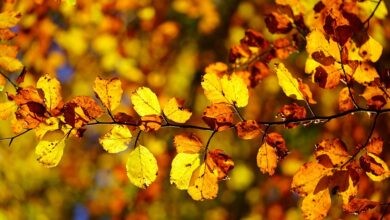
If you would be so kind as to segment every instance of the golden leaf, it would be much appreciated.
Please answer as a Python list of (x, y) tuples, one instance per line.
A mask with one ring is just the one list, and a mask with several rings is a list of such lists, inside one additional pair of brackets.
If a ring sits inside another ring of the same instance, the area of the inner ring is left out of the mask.
[(1, 58), (0, 56), (0, 69), (2, 69), (8, 72), (16, 72), (22, 70), (23, 66), (23, 65), (18, 59), (6, 56), (2, 56)]
[(1, 120), (5, 120), (8, 119), (11, 114), (14, 113), (17, 108), (17, 106), (15, 102), (13, 101), (8, 101), (0, 103), (0, 118)]
[(248, 89), (243, 79), (234, 73), (233, 74), (229, 76), (225, 74), (221, 80), (221, 82), (223, 94), (229, 103), (238, 107), (245, 107), (248, 103), (249, 96), (248, 93)]
[(120, 104), (123, 92), (121, 85), (121, 81), (117, 78), (113, 78), (108, 80), (103, 79), (99, 77), (96, 77), (93, 88), (96, 95), (98, 97), (105, 107), (111, 111), (115, 110)]
[(123, 125), (115, 125), (111, 130), (99, 139), (99, 142), (108, 153), (117, 153), (123, 151), (127, 149), (128, 145), (131, 141), (132, 135), (130, 131), (127, 126)]
[(179, 123), (184, 123), (187, 121), (188, 121), (192, 114), (188, 109), (184, 109), (181, 104), (179, 104), (176, 98), (171, 98), (165, 106), (163, 110), (164, 114), (169, 120)]
[(44, 100), (46, 108), (50, 111), (54, 109), (60, 104), (62, 100), (61, 91), (61, 85), (59, 81), (55, 78), (52, 77), (47, 74), (41, 77), (40, 77), (36, 85), (37, 89), (41, 89), (43, 91), (44, 95)]
[(21, 14), (17, 12), (10, 11), (6, 11), (1, 13), (0, 14), (0, 29), (4, 29), (9, 28), (16, 26), (19, 21), (21, 17)]
[(131, 100), (135, 110), (142, 118), (142, 116), (151, 115), (160, 115), (161, 111), (160, 105), (157, 97), (155, 93), (148, 88), (146, 87), (141, 87), (136, 90), (131, 96)]
[(35, 154), (37, 155), (37, 159), (39, 163), (46, 167), (53, 167), (57, 166), (61, 159), (63, 154), (63, 152), (65, 145), (65, 137), (66, 139), (64, 132), (61, 130), (57, 130), (53, 131), (48, 131), (40, 140), (38, 144), (35, 149)]
[(305, 219), (310, 220), (316, 220), (323, 219), (327, 214), (331, 206), (331, 198), (329, 192), (327, 188), (323, 190), (316, 193), (311, 193), (309, 194), (303, 199), (301, 207), (302, 212)]
[(287, 68), (285, 67), (283, 63), (279, 63), (276, 68), (276, 72), (278, 79), (279, 84), (281, 87), (284, 93), (289, 97), (299, 100), (304, 100), (304, 98), (299, 88), (298, 80), (294, 78)]
[(139, 145), (132, 151), (131, 151), (126, 164), (127, 175), (131, 183), (140, 188), (145, 188), (154, 182), (157, 176), (158, 168), (156, 159), (150, 151), (146, 147)]
[(257, 155), (257, 165), (260, 169), (263, 174), (268, 173), (269, 175), (273, 175), (277, 166), (278, 159), (276, 151), (277, 150), (266, 142), (264, 142), (259, 149)]
[(218, 193), (218, 182), (217, 175), (214, 174), (208, 167), (205, 163), (203, 163), (193, 172), (188, 189), (189, 194), (194, 200), (201, 201), (205, 199), (212, 199), (216, 197)]
[(171, 184), (175, 184), (177, 188), (181, 190), (185, 190), (188, 189), (192, 175), (195, 169), (199, 167), (201, 163), (201, 155), (198, 153), (178, 153), (172, 161), (170, 176), (170, 180)]

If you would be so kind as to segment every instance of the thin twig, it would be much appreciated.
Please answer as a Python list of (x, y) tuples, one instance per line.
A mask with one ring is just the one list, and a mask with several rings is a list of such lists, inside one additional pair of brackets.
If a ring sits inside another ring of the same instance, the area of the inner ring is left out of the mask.
[(19, 86), (18, 88), (18, 84), (17, 86), (16, 83), (15, 83), (5, 74), (1, 71), (0, 70), (0, 74), (16, 89), (14, 90), (18, 90)]
[(340, 55), (340, 61), (341, 61), (340, 63), (344, 77), (345, 77), (347, 87), (349, 92), (349, 96), (350, 96), (355, 108), (358, 109), (359, 107), (352, 93), (350, 85), (350, 81), (348, 81), (348, 78), (345, 70), (344, 65), (342, 61), (342, 56), (343, 48), (342, 46), (338, 44)]
[(30, 131), (31, 130), (33, 129), (28, 129), (18, 134), (11, 137), (1, 138), (0, 137), (0, 141), (6, 140), (10, 140), (9, 143), (9, 148), (14, 140), (15, 139), (20, 136)]
[(218, 132), (217, 130), (213, 130), (213, 131), (210, 136), (205, 146), (205, 153), (203, 159), (203, 161), (206, 161), (207, 157), (208, 150), (211, 140), (216, 133)]
[(237, 107), (234, 103), (233, 105), (232, 105), (235, 112), (237, 114), (241, 121), (245, 121), (244, 117), (242, 116)]
[(377, 4), (374, 9), (370, 15), (363, 23), (363, 24), (367, 24), (365, 23), (369, 24), (370, 19), (373, 17), (376, 11), (380, 5), (380, 4), (382, 1), (383, 0), (379, 0), (377, 3)]
[(140, 136), (142, 132), (142, 130), (139, 130), (136, 137), (133, 147), (135, 149)]

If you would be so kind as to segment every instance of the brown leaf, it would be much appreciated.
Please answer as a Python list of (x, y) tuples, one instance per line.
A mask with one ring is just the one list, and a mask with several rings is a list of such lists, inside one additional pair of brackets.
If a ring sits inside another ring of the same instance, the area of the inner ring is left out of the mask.
[(385, 174), (386, 171), (382, 165), (382, 164), (379, 163), (373, 158), (367, 154), (362, 155), (359, 160), (361, 168), (366, 172), (371, 173), (377, 176), (381, 176), (381, 175)]
[(0, 29), (0, 41), (5, 41), (13, 39), (16, 35), (15, 33), (8, 29)]
[[(138, 123), (136, 119), (126, 113), (122, 112), (119, 112), (114, 115), (114, 119), (116, 122), (130, 124), (137, 125)], [(135, 130), (136, 127), (134, 126), (129, 126), (127, 127), (131, 130)]]
[(245, 31), (245, 35), (243, 39), (241, 39), (240, 43), (251, 47), (266, 48), (268, 45), (269, 47), (269, 42), (264, 38), (262, 34), (252, 29), (248, 29)]
[(379, 203), (375, 201), (372, 201), (367, 199), (353, 198), (348, 204), (344, 205), (343, 206), (344, 211), (351, 213), (357, 213), (364, 212), (370, 209), (372, 209), (379, 205)]
[(325, 66), (320, 66), (316, 67), (314, 75), (314, 82), (318, 83), (321, 88), (323, 88), (330, 89), (335, 87), (339, 84), (340, 78), (340, 73), (336, 70), (334, 68), (329, 68)]
[(278, 155), (279, 159), (283, 159), (288, 154), (288, 150), (286, 146), (285, 140), (283, 139), (282, 135), (276, 132), (271, 132), (273, 133), (268, 133), (265, 138), (265, 140), (267, 143), (269, 145), (275, 148), (277, 152), (277, 157)]
[(237, 123), (235, 126), (237, 134), (240, 138), (247, 140), (249, 139), (253, 139), (257, 137), (261, 134), (261, 129), (260, 127), (255, 120), (248, 120)]
[(387, 102), (382, 91), (379, 87), (375, 86), (367, 86), (362, 95), (361, 95), (367, 102), (367, 104), (368, 108), (378, 110), (382, 108)]
[(383, 139), (380, 137), (374, 137), (373, 139), (372, 137), (366, 147), (366, 150), (371, 153), (378, 155), (380, 155), (383, 149)]
[(268, 66), (264, 62), (258, 61), (251, 65), (250, 68), (251, 75), (250, 78), (250, 86), (253, 88), (258, 85), (259, 82), (269, 75), (269, 70)]
[(314, 60), (321, 64), (325, 66), (333, 65), (335, 61), (335, 59), (331, 56), (326, 56), (323, 51), (316, 51), (311, 54), (311, 55)]
[(92, 120), (101, 116), (104, 112), (103, 110), (98, 104), (95, 100), (90, 97), (86, 96), (76, 96), (70, 101), (65, 104), (62, 111), (63, 111), (65, 119), (65, 122), (75, 128), (80, 128)]
[(278, 33), (285, 34), (291, 31), (292, 29), (292, 23), (291, 23), (289, 18), (286, 15), (277, 13), (278, 12), (272, 12), (272, 13), (266, 16), (265, 21), (267, 27), (270, 32), (274, 34), (274, 33)]
[[(306, 117), (306, 110), (305, 108), (300, 106), (295, 103), (291, 104), (285, 105), (279, 110), (279, 113), (284, 120), (293, 120), (302, 119)], [(297, 126), (299, 126), (295, 123), (287, 123), (285, 126), (288, 128), (293, 128)]]
[(273, 44), (275, 50), (274, 52), (276, 57), (277, 57), (280, 59), (284, 59), (288, 58), (289, 55), (297, 50), (297, 49), (291, 42), (288, 38), (279, 38), (274, 41)]
[(210, 106), (206, 107), (206, 109), (204, 110), (202, 118), (208, 126), (213, 129), (220, 131), (224, 130), (228, 128), (232, 125), (233, 121), (233, 112), (229, 104), (223, 103), (217, 103)]
[(236, 45), (231, 48), (229, 54), (229, 62), (232, 63), (241, 63), (243, 62), (252, 55), (251, 51), (249, 50), (248, 46), (244, 45)]
[(234, 168), (234, 163), (231, 157), (226, 154), (221, 150), (219, 149), (214, 149), (216, 150), (211, 150), (209, 151), (207, 156), (206, 163), (208, 167), (213, 173), (217, 172), (218, 180), (222, 180), (226, 178), (229, 171)]
[(147, 132), (156, 131), (160, 129), (161, 127), (162, 121), (162, 117), (158, 115), (149, 115), (141, 117), (141, 123), (139, 126), (140, 130)]

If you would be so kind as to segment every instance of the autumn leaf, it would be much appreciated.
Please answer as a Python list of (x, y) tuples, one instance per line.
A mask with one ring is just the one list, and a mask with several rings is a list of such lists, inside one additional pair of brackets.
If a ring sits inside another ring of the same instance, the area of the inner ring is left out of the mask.
[(259, 149), (257, 155), (257, 165), (262, 173), (268, 173), (269, 175), (273, 175), (277, 166), (278, 159), (276, 151), (276, 149), (274, 148), (266, 142), (264, 142)]
[(367, 102), (367, 104), (368, 108), (373, 109), (379, 110), (380, 109), (387, 103), (387, 101), (382, 90), (379, 87), (375, 86), (367, 86), (364, 91), (361, 95)]
[(360, 63), (358, 67), (356, 69), (352, 76), (355, 81), (361, 84), (366, 84), (373, 81), (377, 78), (379, 78), (379, 75), (376, 70), (371, 64), (364, 62), (365, 63)]
[(201, 163), (201, 155), (198, 153), (178, 153), (172, 161), (170, 176), (170, 182), (171, 184), (175, 184), (177, 188), (181, 190), (185, 190), (188, 189), (192, 175), (195, 169), (199, 167)]
[(240, 138), (248, 140), (249, 139), (253, 139), (257, 137), (261, 134), (262, 131), (260, 127), (255, 120), (246, 120), (248, 121), (243, 121), (236, 124), (235, 126), (237, 134)]
[(105, 79), (99, 78), (101, 77), (96, 77), (93, 88), (96, 95), (106, 108), (111, 111), (115, 110), (120, 104), (123, 92), (121, 84), (121, 81), (117, 78)]
[(370, 209), (372, 209), (378, 206), (379, 204), (379, 202), (368, 200), (370, 199), (353, 198), (348, 204), (343, 206), (343, 208), (346, 212), (353, 213), (359, 213), (364, 212)]
[(277, 155), (280, 160), (287, 156), (288, 152), (288, 148), (286, 147), (286, 143), (282, 135), (276, 132), (271, 132), (266, 135), (265, 140), (267, 144), (275, 148), (276, 149)]
[[(293, 104), (284, 105), (279, 111), (279, 113), (283, 120), (297, 120), (302, 119), (306, 117), (306, 110), (304, 107), (300, 106), (295, 103), (291, 103)], [(288, 128), (293, 128), (299, 125), (296, 123), (287, 123), (284, 125)]]
[(177, 153), (190, 153), (194, 154), (199, 152), (201, 149), (203, 145), (199, 137), (192, 133), (187, 133), (189, 134), (180, 134), (175, 136), (174, 138), (174, 142), (173, 142), (176, 149)]
[(134, 150), (130, 152), (126, 165), (127, 175), (131, 183), (140, 188), (145, 188), (154, 182), (157, 176), (158, 168), (156, 159), (150, 151), (145, 147), (139, 144)]
[(220, 77), (214, 72), (207, 72), (205, 73), (207, 74), (203, 75), (201, 85), (204, 91), (204, 93), (208, 100), (213, 103), (227, 103), (228, 101), (224, 95), (222, 89), (222, 84), (220, 80)]
[(65, 122), (75, 128), (80, 128), (92, 120), (97, 118), (101, 116), (104, 112), (100, 106), (99, 106), (95, 100), (90, 97), (86, 96), (77, 96), (65, 104), (62, 110), (64, 112)]
[[(345, 87), (341, 90), (340, 91), (338, 97), (338, 108), (340, 112), (343, 112), (351, 110), (355, 108), (353, 101), (350, 95), (350, 93), (348, 87)], [(353, 94), (353, 90), (351, 90), (352, 95)]]
[(331, 199), (330, 194), (328, 189), (327, 188), (325, 189), (320, 191), (316, 193), (311, 193), (309, 194), (303, 199), (301, 207), (302, 213), (304, 218), (308, 220), (314, 220), (323, 219), (327, 214), (331, 206)]
[(60, 161), (62, 157), (65, 145), (65, 137), (66, 139), (64, 132), (61, 130), (57, 130), (53, 131), (49, 131), (40, 139), (38, 144), (35, 149), (35, 153), (37, 156), (37, 161), (46, 167), (53, 167), (57, 166)]
[(131, 98), (132, 103), (134, 106), (134, 108), (138, 115), (142, 116), (151, 115), (159, 115), (161, 114), (161, 110), (160, 105), (158, 99), (156, 95), (153, 91), (146, 87), (140, 87), (134, 92), (133, 93), (130, 98)]
[(141, 122), (139, 126), (140, 130), (147, 132), (156, 131), (160, 129), (162, 124), (162, 120), (161, 116), (157, 115), (149, 115), (141, 117)]
[(382, 53), (383, 47), (380, 43), (370, 36), (369, 35), (369, 39), (359, 48), (359, 54), (364, 60), (368, 60), (374, 63), (378, 61)]
[(319, 163), (315, 162), (308, 162), (303, 165), (293, 177), (291, 188), (294, 192), (298, 193), (301, 196), (305, 196), (316, 191), (317, 193), (319, 189), (323, 189), (328, 187), (328, 181), (320, 181), (323, 180), (327, 180), (327, 177), (332, 175), (333, 173), (332, 169), (324, 166)]
[(243, 79), (235, 74), (234, 72), (232, 75), (224, 75), (222, 79), (221, 78), (222, 90), (224, 95), (229, 103), (238, 107), (245, 107), (248, 103), (249, 96), (248, 93), (248, 89)]
[(345, 205), (349, 203), (351, 199), (352, 199), (357, 195), (358, 191), (358, 186), (359, 174), (353, 169), (349, 168), (346, 170), (337, 171), (333, 174), (331, 183), (330, 184), (329, 188), (333, 189), (337, 189), (337, 192), (339, 196), (341, 196), (343, 204)]
[(213, 199), (217, 196), (218, 192), (218, 179), (216, 174), (211, 171), (205, 163), (203, 163), (193, 172), (188, 189), (188, 193), (192, 198), (193, 199), (197, 201), (201, 201), (207, 199)]
[(224, 153), (222, 150), (218, 149), (213, 149), (215, 150), (210, 150), (207, 155), (206, 162), (206, 164), (211, 171), (218, 176), (218, 180), (222, 180), (226, 178), (229, 171), (234, 168), (234, 163), (231, 157)]
[(228, 128), (232, 125), (234, 119), (233, 118), (233, 112), (230, 106), (230, 105), (223, 103), (218, 103), (207, 107), (206, 108), (203, 113), (202, 119), (213, 129), (220, 131), (224, 130)]
[(99, 142), (107, 152), (112, 153), (117, 153), (123, 151), (127, 149), (128, 145), (131, 141), (132, 135), (130, 131), (127, 126), (123, 125), (115, 125), (110, 131), (100, 138), (99, 137)]
[(347, 151), (347, 149), (345, 145), (340, 139), (336, 138), (334, 139), (329, 139), (323, 140), (319, 143), (316, 146), (316, 148), (315, 155), (318, 160), (322, 157), (328, 157), (331, 162), (334, 168), (335, 167), (343, 165), (346, 161), (348, 161), (350, 157)]
[(359, 160), (361, 168), (366, 172), (366, 174), (371, 180), (376, 181), (381, 181), (390, 177), (390, 172), (388, 167), (386, 163), (380, 158), (374, 154), (368, 152), (368, 153), (361, 156)]
[(383, 139), (380, 137), (373, 137), (375, 138), (371, 138), (366, 147), (366, 149), (368, 152), (379, 156), (381, 153), (383, 149)]
[(279, 84), (281, 87), (284, 93), (289, 97), (299, 100), (305, 100), (305, 99), (301, 92), (299, 88), (298, 80), (294, 78), (287, 68), (285, 67), (283, 63), (279, 63), (276, 67), (276, 72), (278, 79)]
[(308, 85), (304, 83), (303, 83), (301, 79), (298, 79), (299, 89), (301, 93), (308, 102), (308, 103), (312, 104), (316, 104), (317, 103), (313, 98), (312, 92), (311, 91)]
[(181, 103), (178, 102), (176, 98), (171, 98), (165, 106), (163, 110), (164, 114), (168, 119), (177, 123), (184, 123), (187, 121), (188, 121), (192, 114), (188, 109), (184, 109)]
[(62, 102), (61, 89), (61, 85), (59, 81), (55, 78), (51, 77), (51, 76), (47, 74), (41, 77), (40, 77), (36, 85), (37, 89), (41, 89), (43, 92), (45, 105), (48, 111), (51, 111), (56, 108)]

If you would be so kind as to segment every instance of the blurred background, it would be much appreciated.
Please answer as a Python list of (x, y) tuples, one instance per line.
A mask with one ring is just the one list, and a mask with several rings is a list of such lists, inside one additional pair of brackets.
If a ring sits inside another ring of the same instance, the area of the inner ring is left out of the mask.
[[(238, 43), (247, 28), (251, 28), (262, 33), (269, 41), (281, 36), (270, 34), (265, 26), (264, 17), (275, 2), (263, 0), (78, 0), (76, 5), (52, 0), (33, 0), (29, 1), (1, 0), (0, 5), (1, 10), (15, 10), (21, 12), (22, 20), (13, 30), (19, 35), (11, 42), (20, 48), (19, 58), (28, 69), (25, 83), (33, 85), (40, 76), (47, 73), (61, 80), (63, 100), (68, 100), (77, 95), (93, 95), (92, 85), (96, 76), (120, 78), (125, 92), (122, 105), (118, 110), (135, 115), (130, 105), (129, 94), (140, 86), (147, 86), (157, 93), (161, 103), (165, 103), (170, 97), (177, 97), (185, 100), (185, 105), (195, 113), (190, 123), (200, 125), (203, 109), (209, 104), (200, 86), (201, 75), (207, 65), (217, 61), (228, 62), (229, 49)], [(233, 157), (236, 166), (231, 172), (227, 181), (221, 181), (219, 195), (214, 201), (194, 202), (185, 191), (180, 191), (169, 183), (170, 163), (175, 154), (171, 137), (183, 131), (179, 129), (165, 129), (153, 134), (144, 134), (139, 141), (147, 146), (157, 158), (159, 166), (158, 180), (145, 190), (140, 190), (128, 182), (125, 167), (128, 151), (118, 154), (107, 154), (98, 143), (98, 139), (110, 126), (96, 126), (89, 128), (82, 139), (72, 138), (68, 140), (63, 157), (58, 167), (48, 169), (41, 166), (36, 160), (34, 150), (36, 144), (34, 132), (30, 132), (14, 140), (9, 148), (7, 141), (0, 142), (0, 219), (73, 219), (77, 220), (92, 219), (301, 219), (298, 196), (290, 192), (291, 177), (304, 162), (310, 159), (315, 144), (324, 138), (338, 137), (344, 140), (351, 150), (355, 145), (364, 143), (370, 124), (370, 115), (363, 114), (340, 118), (323, 125), (300, 126), (293, 129), (274, 127), (270, 130), (281, 132), (291, 153), (280, 163), (275, 176), (262, 175), (257, 167), (255, 156), (260, 145), (260, 140), (243, 141), (236, 138), (232, 130), (218, 133), (210, 144), (212, 149), (220, 148)], [(276, 120), (278, 109), (292, 101), (281, 92), (275, 75), (271, 74), (250, 91), (249, 105), (241, 111), (247, 119), (263, 120)], [(318, 103), (312, 109), (321, 116), (337, 113), (337, 96), (340, 89), (326, 90), (318, 88), (303, 72), (307, 53), (294, 53), (285, 61), (293, 73), (308, 82)], [(385, 48), (378, 64), (379, 68), (390, 68), (389, 58), (390, 20), (388, 16), (378, 25), (370, 25), (370, 32)], [(359, 196), (383, 201), (390, 197), (390, 184), (388, 180), (378, 184), (363, 178), (359, 186)], [(384, 161), (390, 164), (390, 121), (388, 116), (382, 116), (374, 134), (385, 139)], [(343, 214), (340, 201), (334, 196), (328, 219), (355, 219), (356, 216)], [(8, 121), (0, 121), (0, 137), (9, 137), (13, 135)], [(194, 131), (205, 141), (210, 133)], [(6, 95), (2, 92), (0, 99), (5, 101)], [(307, 1), (313, 5), (318, 1)]]

